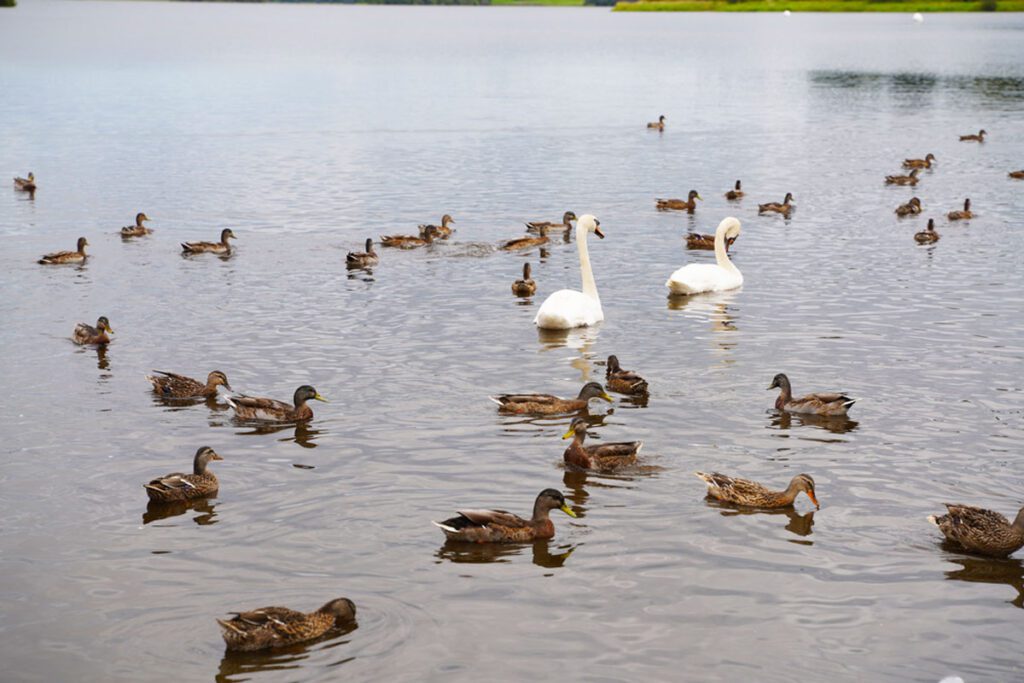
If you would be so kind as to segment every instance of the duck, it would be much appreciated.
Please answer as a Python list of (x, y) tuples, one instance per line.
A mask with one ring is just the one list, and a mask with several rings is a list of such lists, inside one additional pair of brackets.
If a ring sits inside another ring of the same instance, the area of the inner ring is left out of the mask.
[(95, 327), (82, 323), (77, 324), (73, 332), (72, 339), (77, 345), (104, 345), (109, 343), (110, 339), (108, 335), (114, 333), (106, 316), (99, 316)]
[(546, 415), (575, 413), (587, 409), (591, 399), (600, 399), (611, 403), (614, 399), (596, 382), (589, 382), (583, 386), (575, 399), (568, 399), (546, 394), (502, 394), (489, 397), (493, 401), (499, 405), (499, 413)]
[(77, 247), (76, 251), (63, 251), (46, 254), (39, 259), (38, 263), (44, 265), (77, 264), (84, 263), (87, 258), (85, 251), (85, 247), (89, 244), (85, 237), (79, 237), (77, 243)]
[(572, 442), (563, 454), (564, 461), (567, 465), (581, 469), (605, 471), (612, 471), (636, 464), (638, 455), (643, 445), (643, 441), (603, 443), (587, 446), (584, 443), (589, 425), (587, 421), (581, 418), (577, 418), (572, 421), (569, 430), (562, 436), (563, 440), (573, 438)]
[(609, 355), (606, 364), (606, 388), (621, 394), (632, 395), (642, 395), (648, 393), (648, 382), (634, 372), (622, 369), (616, 355)]
[(915, 186), (919, 181), (918, 175), (919, 169), (915, 168), (910, 171), (909, 175), (889, 175), (885, 177), (885, 184), (906, 185)]
[(729, 258), (726, 249), (726, 244), (730, 239), (734, 241), (740, 235), (741, 229), (740, 221), (733, 217), (727, 217), (720, 222), (715, 234), (715, 246), (716, 264), (689, 264), (680, 268), (673, 273), (666, 282), (671, 295), (687, 295), (728, 290), (740, 287), (744, 283), (742, 274)]
[(715, 472), (707, 473), (697, 471), (695, 475), (707, 484), (707, 497), (741, 506), (768, 509), (791, 508), (799, 492), (804, 492), (817, 509), (821, 509), (816, 497), (814, 480), (809, 474), (799, 474), (793, 477), (785, 491), (773, 491), (758, 482), (733, 477)]
[(120, 231), (121, 236), (127, 238), (147, 235), (152, 233), (153, 230), (144, 226), (142, 222), (151, 220), (146, 214), (139, 212), (135, 218), (135, 226), (130, 226), (122, 227)]
[(531, 277), (531, 267), (529, 261), (523, 264), (523, 278), (515, 281), (511, 288), (514, 295), (522, 297), (527, 297), (535, 294), (537, 286), (535, 282)]
[(356, 605), (349, 598), (338, 598), (327, 603), (314, 612), (305, 613), (282, 607), (270, 606), (242, 612), (233, 613), (233, 617), (227, 620), (217, 619), (222, 631), (222, 635), (228, 651), (254, 651), (288, 646), (312, 640), (323, 635), (332, 629), (353, 624), (355, 620)]
[(963, 135), (959, 136), (959, 141), (967, 141), (984, 142), (984, 138), (988, 133), (982, 128), (977, 135)]
[(929, 218), (926, 230), (915, 233), (914, 238), (919, 244), (928, 244), (936, 242), (940, 239), (940, 235), (935, 231), (934, 224), (934, 219)]
[(200, 253), (231, 254), (231, 247), (228, 240), (236, 238), (232, 230), (228, 228), (222, 230), (221, 235), (220, 242), (189, 242), (181, 243), (182, 248), (184, 253)]
[(647, 123), (647, 129), (656, 129), (660, 131), (664, 131), (666, 118), (664, 115), (660, 115), (658, 121), (652, 122)]
[(897, 216), (902, 217), (920, 214), (922, 211), (922, 207), (920, 199), (915, 196), (910, 199), (907, 203), (898, 206), (895, 210)]
[(514, 251), (526, 249), (546, 244), (550, 241), (547, 235), (548, 228), (543, 226), (538, 229), (538, 236), (534, 237), (522, 237), (506, 241), (500, 245), (500, 249), (506, 251)]
[(793, 199), (792, 193), (788, 192), (787, 193), (782, 203), (771, 202), (764, 204), (759, 204), (758, 213), (761, 214), (772, 212), (782, 214), (788, 217), (794, 207), (795, 206), (791, 203)]
[(568, 234), (573, 228), (572, 222), (577, 220), (577, 217), (573, 211), (566, 211), (563, 215), (562, 221), (560, 223), (545, 221), (536, 221), (524, 223), (527, 228), (527, 232), (537, 234), (544, 228), (549, 231), (557, 229), (562, 229)]
[[(714, 250), (715, 240), (715, 235), (711, 234), (705, 234), (692, 232), (688, 232), (685, 238), (687, 248), (694, 250)], [(727, 252), (731, 246), (735, 241), (736, 237), (731, 237), (726, 239), (725, 247)]]
[(568, 505), (563, 494), (558, 490), (548, 488), (539, 493), (535, 501), (531, 518), (527, 520), (507, 511), (484, 509), (456, 511), (459, 515), (439, 522), (433, 520), (433, 524), (441, 529), (448, 540), (481, 543), (523, 543), (554, 538), (555, 531), (554, 525), (549, 516), (550, 511), (557, 509), (574, 518), (576, 514)]
[(734, 188), (726, 192), (724, 195), (726, 199), (731, 201), (740, 199), (745, 195), (741, 188), (741, 180), (736, 180)]
[(582, 291), (567, 289), (558, 290), (547, 297), (536, 314), (533, 322), (540, 329), (564, 330), (594, 325), (604, 320), (604, 315), (589, 257), (588, 238), (590, 233), (596, 234), (600, 239), (604, 239), (604, 234), (600, 228), (600, 221), (592, 214), (585, 214), (577, 220), (575, 229), (578, 257), (580, 265)]
[(926, 519), (938, 527), (947, 539), (969, 552), (994, 557), (1007, 557), (1024, 546), (1024, 507), (1020, 508), (1012, 524), (1000, 513), (982, 508), (946, 503), (947, 514), (939, 516), (932, 515)]
[(437, 235), (437, 230), (436, 226), (427, 226), (420, 236), (394, 235), (380, 236), (381, 244), (385, 247), (391, 247), (407, 249), (416, 248), (432, 244)]
[(198, 398), (211, 398), (216, 396), (220, 385), (231, 391), (231, 387), (225, 374), (217, 369), (210, 372), (205, 383), (186, 376), (170, 372), (153, 370), (156, 375), (147, 375), (146, 379), (152, 383), (153, 390), (162, 397), (179, 399)]
[(972, 219), (974, 216), (971, 210), (971, 200), (968, 198), (964, 200), (963, 210), (952, 211), (947, 214), (947, 217), (949, 221)]
[(767, 389), (771, 390), (776, 388), (780, 389), (780, 393), (775, 403), (775, 409), (797, 414), (810, 414), (829, 417), (846, 416), (849, 408), (857, 401), (841, 393), (816, 393), (794, 398), (792, 394), (790, 381), (785, 374), (779, 373), (774, 377), (772, 382)]
[(367, 238), (365, 244), (365, 252), (348, 252), (346, 259), (346, 266), (349, 268), (365, 268), (375, 266), (379, 264), (379, 256), (374, 249), (372, 238)]
[(656, 208), (659, 210), (684, 210), (689, 213), (693, 213), (696, 207), (696, 200), (703, 201), (699, 194), (696, 190), (690, 190), (686, 201), (679, 199), (656, 199)]
[(1018, 170), (1016, 171), (1012, 171), (1008, 173), (1008, 177), (1015, 179), (1024, 179), (1024, 170)]
[(326, 398), (320, 395), (314, 387), (307, 385), (303, 385), (296, 389), (293, 396), (293, 405), (270, 398), (254, 397), (239, 395), (226, 398), (228, 403), (234, 410), (236, 417), (243, 420), (254, 420), (272, 422), (301, 422), (310, 420), (313, 416), (313, 410), (306, 404), (310, 399), (328, 403)]
[(930, 169), (934, 161), (936, 160), (934, 154), (928, 153), (924, 159), (905, 159), (902, 164), (904, 168), (912, 169), (917, 168), (917, 169), (924, 168)]
[(159, 503), (190, 500), (207, 497), (217, 493), (219, 486), (218, 478), (207, 469), (208, 463), (224, 459), (207, 445), (197, 450), (194, 457), (193, 474), (171, 473), (153, 480), (143, 485), (150, 500)]
[(435, 230), (435, 238), (440, 238), (447, 239), (455, 231), (448, 225), (455, 222), (451, 215), (445, 214), (441, 220), (441, 225), (437, 226), (428, 224), (422, 224), (418, 226), (420, 234), (422, 237), (428, 228), (433, 227)]
[(36, 186), (34, 173), (29, 172), (27, 178), (17, 177), (14, 178), (14, 185), (16, 190), (33, 193), (36, 189)]

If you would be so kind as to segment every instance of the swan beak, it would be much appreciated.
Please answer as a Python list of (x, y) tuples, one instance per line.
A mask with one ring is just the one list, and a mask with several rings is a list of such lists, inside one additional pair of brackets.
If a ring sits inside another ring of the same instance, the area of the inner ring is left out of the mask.
[(563, 504), (559, 509), (572, 518), (577, 518), (577, 514), (566, 504)]
[(600, 239), (604, 239), (605, 236), (599, 227), (595, 227), (595, 233)]
[(575, 433), (573, 429), (569, 429), (563, 436), (562, 439), (564, 440), (572, 437), (576, 434)]
[(316, 393), (313, 399), (323, 402), (329, 402), (328, 400), (318, 393)]
[(814, 493), (810, 491), (807, 491), (806, 493), (814, 505), (815, 505), (816, 509), (820, 509), (820, 505)]
[(613, 398), (608, 394), (608, 393), (604, 392), (600, 395), (600, 398), (610, 403), (614, 402)]

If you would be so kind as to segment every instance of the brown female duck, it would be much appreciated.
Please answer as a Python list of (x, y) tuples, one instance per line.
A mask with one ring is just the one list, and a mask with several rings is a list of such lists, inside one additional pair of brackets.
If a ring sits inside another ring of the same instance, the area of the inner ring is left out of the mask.
[(17, 177), (14, 178), (14, 185), (16, 190), (33, 193), (36, 189), (34, 173), (29, 172), (27, 178)]
[(542, 228), (551, 231), (559, 229), (563, 230), (568, 234), (573, 228), (573, 221), (577, 220), (577, 217), (573, 211), (566, 211), (563, 216), (561, 223), (545, 221), (535, 221), (525, 223), (528, 233), (539, 234)]
[(209, 373), (205, 384), (195, 379), (175, 373), (154, 370), (155, 375), (150, 375), (145, 378), (153, 384), (153, 390), (162, 397), (176, 399), (203, 398), (211, 398), (217, 396), (218, 386), (222, 386), (231, 391), (227, 376), (217, 369)]
[(715, 472), (709, 473), (695, 472), (695, 475), (707, 484), (707, 497), (742, 506), (766, 509), (786, 508), (792, 506), (798, 494), (804, 491), (816, 508), (820, 506), (815, 494), (815, 485), (811, 476), (806, 474), (797, 474), (791, 481), (785, 491), (772, 491), (758, 482), (732, 477)]
[(896, 216), (903, 217), (920, 214), (922, 210), (921, 200), (917, 197), (913, 197), (906, 203), (898, 206), (895, 210)]
[(660, 131), (664, 131), (666, 118), (664, 115), (660, 115), (658, 121), (654, 122), (647, 122), (647, 129), (656, 129)]
[(318, 393), (314, 387), (308, 385), (304, 385), (295, 390), (293, 397), (293, 405), (270, 398), (254, 397), (240, 395), (229, 397), (226, 402), (234, 409), (236, 417), (243, 420), (253, 420), (271, 422), (298, 422), (311, 420), (313, 416), (313, 410), (306, 404), (310, 400), (329, 402)]
[(514, 251), (526, 249), (546, 244), (550, 241), (547, 235), (548, 229), (546, 226), (541, 226), (538, 230), (539, 236), (535, 237), (523, 237), (510, 240), (503, 243), (500, 247), (501, 250), (510, 251)]
[(951, 221), (960, 220), (965, 220), (973, 218), (974, 216), (971, 210), (971, 200), (968, 198), (964, 200), (963, 210), (952, 211), (947, 214), (947, 218)]
[(523, 278), (515, 281), (512, 285), (512, 291), (514, 295), (522, 297), (532, 296), (536, 291), (537, 286), (535, 282), (531, 277), (531, 267), (529, 261), (523, 265)]
[[(712, 234), (705, 234), (690, 232), (685, 237), (687, 248), (695, 250), (714, 250), (715, 246), (715, 236)], [(731, 246), (736, 240), (736, 236), (730, 236), (725, 238), (725, 248), (727, 253)]]
[(909, 175), (889, 175), (885, 177), (885, 183), (899, 185), (903, 186), (908, 185), (915, 186), (919, 181), (918, 175), (919, 173), (919, 169), (915, 168), (910, 171)]
[(795, 205), (792, 204), (793, 198), (792, 193), (788, 192), (785, 196), (784, 200), (781, 204), (776, 202), (771, 202), (764, 204), (759, 204), (758, 213), (761, 214), (772, 212), (782, 214), (788, 217)]
[(347, 268), (368, 268), (379, 264), (379, 256), (374, 249), (372, 238), (367, 238), (365, 244), (365, 252), (348, 252), (346, 259), (346, 264)]
[(79, 237), (77, 243), (77, 247), (76, 251), (63, 251), (46, 254), (38, 260), (38, 264), (47, 265), (72, 264), (78, 264), (83, 263), (86, 259), (85, 247), (89, 244), (85, 237)]
[(211, 448), (205, 446), (198, 449), (195, 455), (192, 474), (172, 473), (153, 480), (143, 485), (151, 501), (158, 502), (168, 502), (190, 500), (197, 498), (207, 497), (217, 493), (219, 485), (217, 477), (211, 472), (207, 470), (207, 463), (224, 459)]
[(1002, 514), (990, 510), (964, 505), (945, 504), (949, 514), (938, 516), (929, 516), (928, 520), (937, 526), (947, 539), (970, 552), (995, 557), (1006, 557), (1024, 546), (1024, 507), (1019, 510), (1014, 521), (1010, 523)]
[(702, 200), (699, 194), (696, 190), (690, 190), (686, 201), (679, 199), (656, 199), (656, 208), (659, 210), (684, 210), (690, 213), (694, 213), (696, 206), (696, 200)]
[(559, 509), (571, 517), (577, 516), (568, 505), (562, 493), (554, 489), (545, 489), (536, 498), (531, 519), (527, 520), (507, 511), (486, 509), (457, 511), (458, 516), (439, 522), (432, 522), (441, 529), (449, 540), (482, 543), (521, 543), (553, 538), (555, 533), (554, 525), (549, 516), (550, 510)]
[(810, 414), (830, 417), (845, 416), (855, 400), (841, 393), (816, 393), (794, 398), (789, 379), (785, 374), (779, 373), (774, 378), (768, 389), (781, 389), (774, 406), (777, 410), (800, 414)]
[(422, 224), (418, 226), (421, 237), (424, 235), (428, 228), (433, 227), (435, 231), (435, 238), (441, 238), (446, 239), (451, 236), (454, 230), (448, 225), (455, 222), (451, 215), (445, 214), (441, 220), (441, 225), (439, 226), (427, 224)]
[(488, 397), (499, 405), (499, 412), (506, 413), (544, 415), (575, 413), (586, 409), (591, 399), (599, 398), (610, 403), (614, 401), (597, 382), (589, 382), (582, 387), (576, 399), (567, 399), (545, 394), (505, 394)]
[(589, 425), (585, 419), (577, 418), (572, 421), (568, 431), (563, 435), (563, 439), (573, 438), (572, 442), (563, 454), (566, 465), (582, 469), (605, 471), (612, 471), (636, 464), (638, 455), (643, 445), (643, 441), (603, 443), (585, 446), (584, 443)]
[(928, 244), (936, 242), (940, 239), (940, 235), (935, 231), (934, 224), (934, 219), (929, 218), (926, 230), (916, 232), (913, 239), (920, 244)]
[(114, 333), (106, 316), (99, 316), (95, 327), (82, 323), (77, 324), (73, 333), (72, 339), (76, 344), (83, 345), (102, 345), (107, 344), (111, 341), (108, 335)]
[(741, 188), (741, 180), (736, 180), (735, 184), (734, 189), (727, 191), (724, 195), (726, 199), (731, 201), (740, 199), (744, 197), (744, 193)]
[(984, 142), (984, 138), (988, 133), (982, 128), (977, 135), (963, 135), (959, 136), (959, 141), (972, 141), (981, 143)]
[(181, 243), (182, 248), (184, 253), (200, 253), (231, 254), (231, 247), (228, 240), (236, 238), (231, 228), (222, 230), (220, 242), (191, 242)]
[(922, 169), (920, 168), (930, 169), (934, 161), (936, 160), (934, 154), (928, 153), (924, 159), (905, 159), (902, 164), (904, 168), (913, 169)]
[(228, 651), (253, 651), (288, 646), (318, 638), (332, 629), (353, 624), (357, 608), (352, 601), (346, 598), (339, 598), (329, 602), (314, 612), (304, 613), (282, 607), (270, 606), (244, 612), (238, 612), (229, 620), (217, 619)]
[(438, 235), (436, 226), (427, 226), (419, 237), (404, 235), (389, 235), (380, 237), (381, 244), (385, 247), (390, 247), (408, 249), (416, 248), (432, 244)]
[(606, 382), (607, 388), (620, 394), (635, 395), (648, 394), (648, 383), (636, 373), (621, 368), (617, 356), (611, 354), (606, 361)]
[(1024, 170), (1018, 170), (1016, 171), (1012, 171), (1008, 173), (1008, 177), (1015, 179), (1024, 179)]
[(147, 235), (152, 233), (153, 230), (144, 226), (142, 222), (150, 220), (146, 214), (139, 212), (135, 218), (135, 226), (130, 226), (122, 227), (119, 234), (123, 237), (128, 238)]

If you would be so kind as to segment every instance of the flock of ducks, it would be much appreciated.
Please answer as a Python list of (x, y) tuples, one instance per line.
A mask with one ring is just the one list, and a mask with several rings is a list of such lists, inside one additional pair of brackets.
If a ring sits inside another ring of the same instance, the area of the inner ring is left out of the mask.
[[(650, 385), (639, 374), (622, 368), (616, 355), (607, 358), (605, 385), (589, 381), (572, 399), (545, 394), (502, 394), (490, 397), (503, 415), (574, 416), (562, 440), (572, 439), (562, 455), (567, 468), (611, 472), (637, 466), (643, 441), (586, 443), (589, 422), (583, 418), (592, 400), (614, 402), (608, 391), (635, 397), (647, 397)], [(527, 236), (502, 242), (498, 249), (515, 251), (547, 244), (549, 233), (561, 232), (566, 243), (575, 235), (581, 270), (582, 290), (558, 290), (545, 299), (533, 321), (541, 329), (567, 329), (592, 325), (605, 319), (589, 259), (587, 236), (605, 237), (595, 216), (566, 211), (560, 221), (526, 222)], [(228, 650), (251, 651), (308, 641), (355, 620), (356, 605), (348, 598), (337, 598), (308, 614), (281, 607), (266, 607), (234, 613), (231, 619), (217, 619)], [(297, 387), (290, 402), (235, 393), (225, 373), (215, 369), (202, 381), (165, 370), (146, 376), (156, 394), (165, 400), (214, 400), (223, 386), (225, 399), (238, 420), (261, 423), (306, 423), (314, 417), (309, 401), (328, 401), (312, 386)], [(450, 541), (481, 543), (520, 543), (553, 538), (556, 532), (549, 513), (557, 509), (575, 518), (561, 491), (546, 488), (537, 495), (529, 519), (497, 509), (462, 509), (452, 518), (433, 522)], [(1024, 507), (1012, 523), (995, 511), (948, 503), (946, 515), (928, 517), (953, 544), (968, 552), (1003, 558), (1024, 546)], [(666, 283), (671, 297), (734, 289), (742, 285), (744, 278), (727, 253), (741, 232), (740, 220), (727, 216), (712, 235), (688, 233), (685, 244), (691, 249), (714, 249), (716, 264), (687, 264), (671, 274)], [(695, 472), (705, 484), (707, 497), (753, 510), (791, 507), (801, 491), (819, 508), (814, 479), (808, 474), (796, 474), (783, 491), (773, 490), (760, 483), (715, 472)], [(177, 503), (210, 497), (219, 491), (219, 481), (208, 465), (224, 458), (205, 445), (194, 453), (192, 473), (173, 472), (156, 478), (143, 485), (151, 504)], [(778, 412), (843, 419), (856, 400), (843, 393), (815, 393), (794, 397), (789, 377), (779, 373), (767, 388), (779, 390), (774, 406)], [(417, 235), (389, 235), (380, 237), (382, 246), (410, 250), (452, 236), (454, 219), (446, 213), (438, 224), (421, 224)], [(75, 344), (105, 346), (114, 332), (107, 317), (101, 315), (94, 326), (80, 322), (71, 334)], [(904, 159), (903, 166), (909, 174), (885, 176), (885, 184), (917, 186), (920, 170), (931, 170), (937, 161), (931, 152), (921, 159)], [(181, 244), (183, 254), (231, 255), (232, 229), (223, 229), (218, 242), (186, 242)], [(44, 265), (79, 264), (86, 260), (87, 238), (80, 237), (75, 250), (46, 254), (37, 262)], [(345, 264), (350, 268), (371, 268), (381, 261), (369, 237), (362, 252), (348, 252)], [(685, 199), (655, 199), (657, 210), (694, 212), (702, 198), (695, 189)], [(528, 261), (511, 289), (515, 296), (530, 297), (538, 291)], [(758, 213), (790, 217), (795, 207), (791, 192), (782, 201), (758, 204)], [(141, 213), (119, 233), (126, 239), (151, 235), (146, 213)], [(899, 218), (922, 214), (921, 200), (915, 197), (894, 210)], [(926, 245), (940, 239), (931, 217), (925, 230), (915, 234), (915, 240)], [(26, 178), (14, 178), (15, 189), (34, 194), (37, 187), (33, 172)], [(970, 199), (965, 200), (963, 209), (947, 213), (948, 221), (972, 219)], [(740, 180), (723, 196), (735, 202), (746, 196)], [(983, 143), (987, 132), (981, 129), (978, 134), (960, 136), (961, 141)], [(664, 132), (666, 119), (663, 115), (646, 127)], [(1024, 179), (1023, 170), (1009, 173), (1011, 178)]]

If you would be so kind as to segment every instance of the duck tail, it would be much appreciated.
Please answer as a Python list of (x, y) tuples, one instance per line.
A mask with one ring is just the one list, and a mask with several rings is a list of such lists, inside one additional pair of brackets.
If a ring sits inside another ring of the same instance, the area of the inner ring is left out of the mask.
[(937, 527), (939, 526), (939, 524), (937, 516), (933, 515), (929, 515), (927, 518), (928, 521)]
[(447, 533), (457, 533), (458, 529), (447, 525), (443, 523), (431, 520), (433, 524)]
[(492, 401), (500, 406), (503, 406), (504, 404), (500, 396), (488, 396), (488, 399)]

